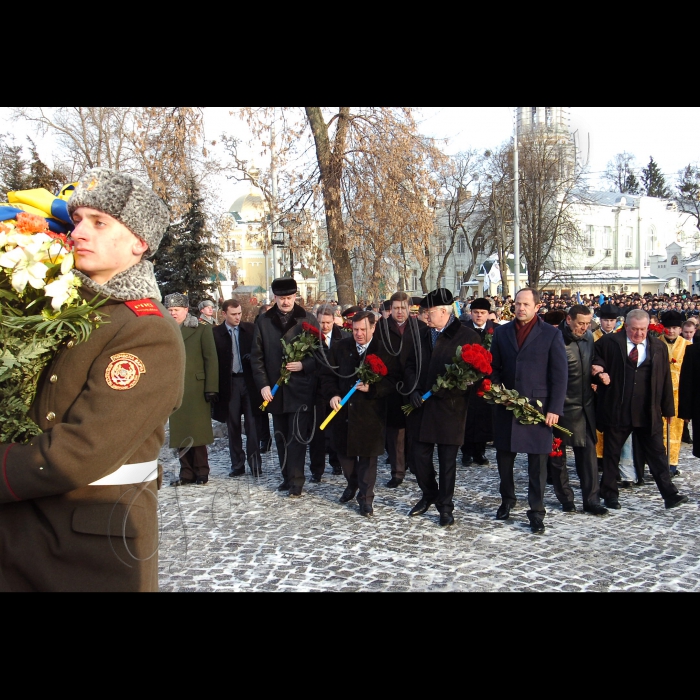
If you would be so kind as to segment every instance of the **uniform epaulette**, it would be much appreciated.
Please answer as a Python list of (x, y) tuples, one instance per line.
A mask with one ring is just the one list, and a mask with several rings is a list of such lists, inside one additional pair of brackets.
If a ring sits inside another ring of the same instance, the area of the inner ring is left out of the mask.
[(135, 315), (140, 316), (144, 316), (153, 315), (163, 317), (163, 315), (155, 303), (151, 300), (147, 298), (131, 301), (126, 301), (125, 305), (132, 310)]

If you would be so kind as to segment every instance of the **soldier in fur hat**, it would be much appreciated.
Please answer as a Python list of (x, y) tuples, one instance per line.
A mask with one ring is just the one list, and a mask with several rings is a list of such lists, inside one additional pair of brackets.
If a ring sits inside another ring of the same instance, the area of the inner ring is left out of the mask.
[(157, 513), (158, 455), (164, 440), (164, 427), (169, 415), (180, 406), (183, 394), (185, 355), (181, 332), (160, 303), (161, 297), (149, 258), (155, 253), (169, 221), (169, 210), (151, 188), (134, 176), (99, 167), (81, 177), (67, 205), (75, 226), (73, 233), (76, 275), (82, 281), (82, 296), (106, 300), (98, 313), (109, 321), (95, 328), (85, 342), (67, 341), (41, 376), (30, 414), (42, 431), (27, 444), (0, 445), (4, 476), (0, 481), (0, 591), (155, 591), (158, 587), (158, 520)]

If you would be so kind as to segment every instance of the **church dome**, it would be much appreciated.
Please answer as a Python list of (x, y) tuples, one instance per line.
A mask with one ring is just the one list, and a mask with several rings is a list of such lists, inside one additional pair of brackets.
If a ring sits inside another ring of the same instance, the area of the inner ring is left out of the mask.
[(229, 212), (239, 221), (247, 222), (264, 220), (269, 209), (261, 190), (255, 186), (251, 186), (250, 191), (246, 194), (239, 196), (229, 208)]

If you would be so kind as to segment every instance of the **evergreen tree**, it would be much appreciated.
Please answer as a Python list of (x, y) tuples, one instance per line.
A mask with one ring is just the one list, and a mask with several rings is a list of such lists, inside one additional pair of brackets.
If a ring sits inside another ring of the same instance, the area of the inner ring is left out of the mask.
[(7, 135), (0, 135), (0, 197), (5, 198), (7, 192), (27, 189), (29, 180), (27, 172), (28, 168), (28, 162), (22, 158), (22, 147), (14, 144), (14, 140), (9, 141)]
[(31, 158), (29, 165), (28, 189), (43, 188), (51, 192), (56, 195), (60, 190), (68, 181), (68, 176), (60, 171), (52, 169), (42, 162), (37, 151), (36, 146), (32, 139), (28, 137), (29, 147)]
[(615, 156), (613, 160), (609, 161), (603, 178), (610, 182), (615, 191), (623, 193), (636, 194), (640, 194), (640, 184), (635, 171), (636, 171), (635, 159), (633, 155), (624, 152)]
[(671, 193), (666, 184), (664, 176), (655, 160), (650, 155), (650, 160), (648, 165), (642, 169), (642, 183), (646, 196), (661, 198), (671, 198)]
[(196, 182), (191, 177), (188, 182), (187, 211), (180, 221), (170, 225), (153, 260), (157, 280), (163, 296), (177, 292), (188, 295), (192, 313), (196, 313), (197, 306), (202, 300), (213, 298), (210, 289), (213, 285), (215, 270), (215, 254), (213, 246), (209, 241), (209, 233), (206, 228), (206, 220), (203, 210), (203, 200)]
[(679, 177), (676, 186), (678, 193), (678, 201), (684, 211), (691, 213), (695, 217), (696, 223), (696, 227), (700, 228), (700, 166), (689, 164), (683, 170), (679, 172)]

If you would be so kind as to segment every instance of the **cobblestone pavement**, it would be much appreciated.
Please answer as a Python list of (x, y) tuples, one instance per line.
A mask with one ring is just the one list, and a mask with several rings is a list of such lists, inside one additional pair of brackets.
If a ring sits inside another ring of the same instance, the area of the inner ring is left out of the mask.
[[(165, 476), (159, 500), (161, 514), (160, 589), (166, 591), (700, 591), (700, 519), (698, 511), (700, 463), (683, 444), (676, 486), (691, 499), (689, 503), (667, 511), (651, 477), (643, 487), (620, 490), (622, 509), (603, 516), (562, 512), (550, 485), (547, 490), (546, 533), (534, 536), (528, 528), (526, 456), (519, 455), (516, 462), (516, 490), (519, 500), (510, 521), (495, 521), (495, 513), (500, 501), (494, 449), (486, 449), (491, 466), (458, 467), (453, 528), (439, 528), (437, 510), (409, 519), (406, 514), (421, 496), (412, 474), (396, 489), (386, 489), (390, 468), (380, 460), (373, 519), (359, 516), (356, 502), (344, 505), (337, 503), (346, 481), (328, 470), (320, 484), (306, 483), (302, 499), (291, 499), (276, 490), (280, 480), (276, 451), (264, 455), (264, 476), (230, 478), (227, 439), (218, 437), (210, 449), (211, 476), (207, 486), (169, 487), (178, 470), (173, 450), (164, 448), (161, 455)], [(579, 483), (570, 460), (570, 481), (581, 509)]]

